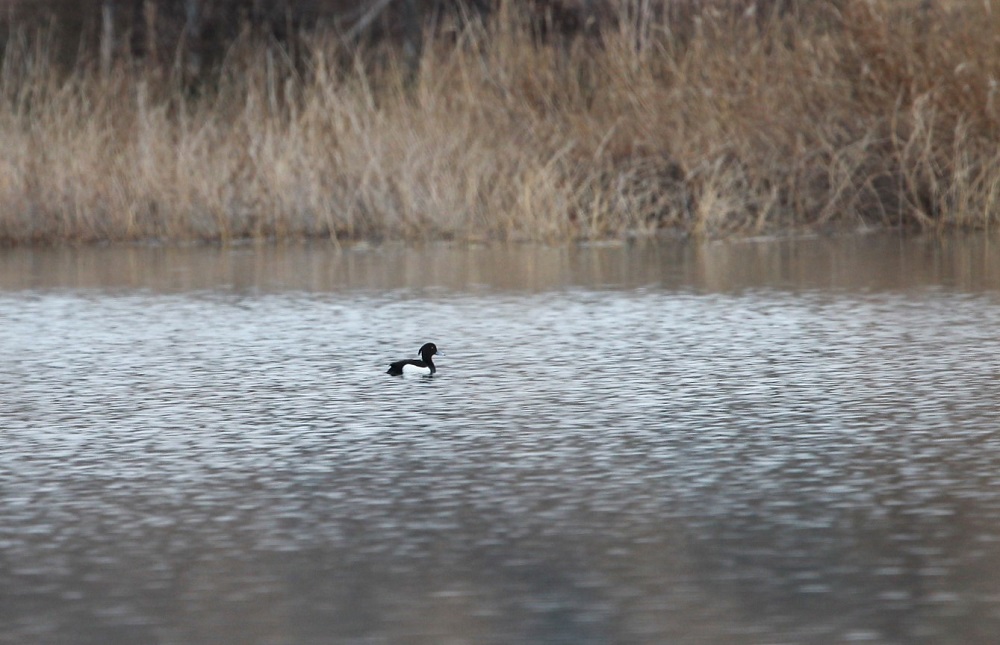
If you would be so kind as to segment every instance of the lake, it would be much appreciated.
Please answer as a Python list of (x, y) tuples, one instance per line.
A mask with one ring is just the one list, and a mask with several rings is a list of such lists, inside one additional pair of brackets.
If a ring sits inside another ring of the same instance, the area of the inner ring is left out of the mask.
[[(0, 249), (0, 643), (360, 643), (994, 643), (1000, 624), (1000, 239), (984, 235), (906, 238), (880, 234), (806, 239), (636, 243), (583, 246), (333, 246), (317, 244), (210, 248), (125, 248)], [(442, 350), (435, 378), (394, 378), (383, 374), (390, 361), (412, 357), (429, 340)]]

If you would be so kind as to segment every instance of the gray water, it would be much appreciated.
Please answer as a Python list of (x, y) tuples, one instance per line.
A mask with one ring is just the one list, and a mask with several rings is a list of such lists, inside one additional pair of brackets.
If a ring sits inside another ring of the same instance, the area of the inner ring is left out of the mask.
[[(828, 239), (577, 247), (456, 247), (335, 249), (327, 246), (12, 250), (0, 254), (0, 643), (995, 643), (1000, 624), (1000, 246), (987, 237), (923, 239), (871, 236)], [(442, 349), (435, 378), (400, 379), (383, 374), (389, 361), (412, 356), (425, 340)]]

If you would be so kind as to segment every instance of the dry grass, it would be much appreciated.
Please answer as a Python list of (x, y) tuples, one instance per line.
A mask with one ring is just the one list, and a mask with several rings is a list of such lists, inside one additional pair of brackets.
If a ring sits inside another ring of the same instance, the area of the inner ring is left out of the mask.
[(66, 76), (50, 64), (44, 39), (13, 39), (0, 72), (0, 239), (7, 243), (325, 237), (336, 239), (567, 239), (643, 235), (669, 230), (711, 235), (741, 234), (820, 226), (990, 227), (1000, 216), (997, 84), (1000, 74), (1000, 8), (979, 0), (908, 11), (892, 0), (846, 0), (780, 16), (717, 14), (706, 8), (679, 33), (677, 24), (643, 17), (624, 19), (598, 37), (540, 45), (514, 16), (500, 14), (495, 21), (429, 40), (414, 82), (390, 51), (366, 52), (345, 66), (333, 38), (306, 37), (303, 61), (293, 64), (278, 46), (261, 46), (249, 36), (233, 45), (219, 73), (193, 92), (177, 79), (138, 60), (122, 60), (105, 73), (83, 66)]

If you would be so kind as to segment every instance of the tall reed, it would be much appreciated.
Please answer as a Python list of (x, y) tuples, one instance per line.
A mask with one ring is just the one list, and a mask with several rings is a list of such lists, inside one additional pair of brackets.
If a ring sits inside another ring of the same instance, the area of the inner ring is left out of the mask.
[(54, 65), (45, 37), (14, 36), (9, 42), (0, 73), (0, 241), (15, 243), (270, 238), (556, 240), (654, 234), (663, 230), (708, 235), (760, 233), (804, 227), (902, 226), (928, 228), (993, 226), (1000, 215), (1000, 115), (997, 104), (999, 8), (985, 2), (934, 4), (915, 11), (889, 0), (840, 0), (789, 13), (719, 12), (706, 3), (684, 22), (671, 15), (626, 10), (598, 34), (548, 40), (513, 11), (502, 11), (490, 21), (430, 32), (415, 75), (391, 47), (345, 53), (333, 36), (303, 35), (294, 61), (286, 49), (246, 35), (231, 45), (220, 68), (193, 85), (182, 71), (123, 56), (104, 69), (82, 64), (67, 74)]

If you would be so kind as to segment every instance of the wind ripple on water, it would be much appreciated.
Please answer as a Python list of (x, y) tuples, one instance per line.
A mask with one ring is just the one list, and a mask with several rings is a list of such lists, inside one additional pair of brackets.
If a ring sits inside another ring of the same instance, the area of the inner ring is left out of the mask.
[[(493, 642), (730, 642), (733, 638), (794, 641), (987, 642), (1000, 622), (995, 571), (1000, 562), (1000, 439), (996, 432), (1000, 340), (993, 326), (1000, 309), (990, 297), (930, 291), (917, 294), (750, 291), (734, 295), (639, 290), (567, 290), (544, 294), (420, 292), (272, 295), (25, 293), (2, 296), (3, 451), (0, 455), (0, 617), (13, 641), (63, 639), (69, 633), (93, 642), (323, 641), (331, 637), (389, 643), (416, 634), (430, 642), (450, 635)], [(423, 341), (435, 341), (444, 353), (435, 379), (398, 380), (382, 374), (388, 361), (412, 355)]]

